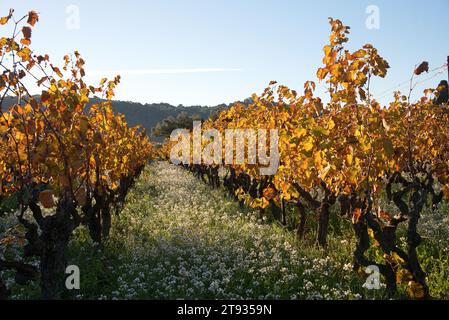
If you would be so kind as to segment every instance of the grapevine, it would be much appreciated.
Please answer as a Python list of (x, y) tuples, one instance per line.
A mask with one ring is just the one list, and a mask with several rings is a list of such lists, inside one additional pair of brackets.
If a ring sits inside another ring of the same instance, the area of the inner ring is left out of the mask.
[[(1, 37), (0, 42), (0, 66), (3, 72), (0, 77), (0, 134), (2, 141), (0, 148), (0, 198), (17, 194), (19, 207), (17, 215), (18, 221), (25, 229), (24, 258), (38, 257), (40, 264), (39, 270), (24, 262), (0, 260), (0, 270), (15, 269), (17, 276), (27, 281), (40, 279), (43, 299), (57, 298), (61, 291), (61, 281), (65, 268), (65, 254), (71, 234), (80, 225), (87, 226), (94, 241), (101, 244), (108, 236), (111, 225), (111, 210), (124, 202), (127, 192), (149, 159), (153, 149), (144, 130), (128, 127), (123, 116), (113, 114), (111, 101), (114, 91), (120, 80), (119, 76), (110, 81), (104, 78), (97, 87), (89, 86), (84, 82), (85, 72), (84, 68), (85, 62), (78, 52), (65, 56), (62, 68), (52, 64), (48, 55), (39, 55), (31, 49), (31, 31), (40, 18), (34, 10), (16, 21), (12, 9), (8, 15), (0, 20), (2, 26), (12, 22), (14, 30), (10, 37)], [(31, 95), (24, 83), (33, 79), (42, 91), (38, 96)], [(94, 94), (102, 95), (106, 100), (97, 104), (89, 105), (89, 97)], [(3, 108), (4, 99), (14, 97), (15, 103), (8, 109)]]
[[(410, 297), (419, 299), (430, 297), (425, 274), (420, 265), (416, 250), (422, 241), (417, 228), (421, 213), (425, 207), (432, 209), (449, 197), (449, 145), (449, 120), (446, 106), (435, 103), (436, 90), (427, 89), (421, 99), (412, 103), (408, 97), (395, 92), (394, 101), (387, 106), (381, 106), (372, 94), (370, 88), (372, 82), (387, 75), (389, 64), (372, 45), (368, 44), (353, 52), (346, 49), (350, 28), (338, 20), (330, 19), (331, 31), (329, 42), (324, 48), (323, 66), (317, 70), (317, 78), (327, 86), (327, 102), (314, 95), (316, 82), (306, 81), (302, 96), (296, 91), (272, 81), (261, 95), (253, 95), (251, 104), (238, 103), (220, 113), (216, 119), (209, 119), (202, 126), (203, 131), (214, 128), (220, 131), (223, 141), (226, 129), (278, 129), (280, 161), (278, 171), (273, 176), (260, 176), (259, 171), (261, 164), (222, 163), (218, 165), (193, 164), (189, 162), (182, 164), (212, 186), (217, 187), (219, 165), (226, 170), (223, 184), (231, 196), (244, 205), (260, 209), (261, 215), (267, 215), (266, 209), (271, 208), (271, 215), (287, 225), (285, 210), (287, 206), (294, 206), (298, 213), (297, 235), (303, 239), (308, 212), (316, 213), (318, 226), (316, 240), (322, 247), (326, 247), (330, 214), (338, 202), (341, 217), (352, 223), (357, 242), (354, 254), (354, 270), (373, 266), (378, 267), (385, 280), (389, 297), (396, 293), (398, 284), (406, 283)], [(406, 249), (400, 246), (396, 238), (399, 225), (405, 225), (407, 240)], [(382, 261), (369, 259), (367, 252), (373, 246), (379, 247), (383, 254)], [(398, 212), (390, 213), (384, 208), (383, 195), (396, 206)], [(161, 150), (169, 151), (173, 141), (169, 141)], [(203, 141), (204, 149), (211, 141)], [(223, 160), (226, 152), (223, 147)]]

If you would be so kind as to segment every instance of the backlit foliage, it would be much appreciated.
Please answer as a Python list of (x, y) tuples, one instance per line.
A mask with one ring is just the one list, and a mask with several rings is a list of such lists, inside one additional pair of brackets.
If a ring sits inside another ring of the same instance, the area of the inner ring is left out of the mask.
[[(396, 93), (394, 101), (385, 107), (380, 105), (370, 91), (370, 84), (374, 79), (386, 77), (389, 64), (370, 43), (353, 52), (345, 49), (350, 28), (338, 20), (330, 19), (331, 31), (329, 42), (324, 48), (323, 66), (317, 70), (317, 78), (327, 86), (329, 96), (326, 103), (314, 94), (316, 84), (311, 81), (305, 82), (303, 95), (273, 81), (260, 96), (254, 94), (250, 105), (238, 103), (203, 124), (203, 129), (216, 128), (224, 135), (225, 129), (279, 129), (280, 168), (274, 176), (266, 177), (259, 176), (259, 165), (223, 165), (228, 171), (223, 185), (240, 201), (254, 208), (284, 210), (287, 202), (296, 206), (302, 221), (307, 209), (318, 213), (318, 242), (325, 247), (331, 205), (340, 204), (341, 216), (351, 221), (358, 241), (354, 254), (354, 266), (356, 270), (372, 265), (378, 266), (386, 282), (388, 291), (393, 294), (398, 284), (406, 284), (411, 298), (427, 298), (429, 294), (424, 271), (420, 267), (416, 251), (421, 242), (417, 227), (421, 212), (425, 206), (436, 206), (445, 198), (449, 197), (449, 120), (446, 106), (433, 104), (434, 90), (426, 90), (424, 97), (413, 103), (406, 97)], [(396, 232), (399, 225), (406, 222), (407, 248), (401, 248), (396, 241)], [(384, 192), (397, 209), (398, 214), (389, 213), (383, 208), (380, 200)], [(379, 259), (370, 260), (366, 252), (373, 246), (378, 246), (383, 253)], [(195, 165), (190, 170), (209, 175), (211, 167)]]
[[(2, 71), (0, 78), (0, 138), (0, 199), (17, 194), (19, 205), (19, 221), (27, 229), (25, 255), (41, 257), (41, 284), (44, 297), (53, 298), (58, 294), (58, 276), (64, 264), (64, 251), (73, 230), (82, 223), (88, 226), (94, 241), (100, 242), (108, 236), (111, 220), (111, 209), (123, 202), (128, 190), (149, 159), (152, 148), (145, 132), (137, 128), (128, 128), (123, 115), (114, 115), (110, 101), (120, 80), (119, 76), (110, 81), (104, 78), (98, 86), (88, 86), (85, 82), (84, 60), (78, 52), (65, 56), (61, 69), (50, 62), (49, 56), (36, 54), (30, 46), (32, 29), (39, 19), (37, 13), (33, 11), (16, 21), (11, 10), (8, 16), (0, 19), (1, 25), (13, 25), (12, 36), (0, 38), (0, 64)], [(90, 105), (89, 99), (92, 94), (102, 95), (106, 102)], [(41, 92), (38, 96), (32, 96), (28, 89), (30, 82), (35, 82)], [(6, 109), (3, 105), (4, 99), (14, 99), (14, 104)], [(31, 219), (26, 215), (29, 209), (32, 215)]]

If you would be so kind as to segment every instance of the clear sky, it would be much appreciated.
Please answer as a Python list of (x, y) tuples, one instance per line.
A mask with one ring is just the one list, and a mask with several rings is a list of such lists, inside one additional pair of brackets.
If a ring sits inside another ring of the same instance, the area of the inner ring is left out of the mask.
[[(33, 48), (40, 53), (48, 53), (53, 60), (61, 61), (64, 54), (79, 50), (87, 62), (88, 81), (96, 83), (102, 76), (120, 72), (123, 80), (117, 90), (117, 99), (147, 103), (158, 102), (189, 105), (212, 105), (240, 100), (263, 90), (271, 79), (301, 91), (305, 80), (316, 80), (315, 74), (322, 61), (322, 47), (326, 44), (329, 33), (328, 17), (338, 18), (351, 27), (350, 48), (354, 49), (366, 43), (372, 43), (391, 65), (387, 79), (373, 82), (372, 93), (381, 93), (408, 79), (417, 63), (427, 59), (431, 70), (444, 64), (449, 53), (449, 0), (430, 0), (426, 1), (404, 0), (369, 1), (357, 0), (324, 1), (276, 0), (96, 0), (0, 0), (1, 17), (5, 15), (10, 7), (15, 8), (17, 16), (34, 9), (40, 13), (40, 20), (33, 33)], [(379, 7), (379, 29), (368, 29), (365, 23), (370, 14), (365, 12), (370, 4)], [(418, 92), (424, 87), (436, 86), (440, 79), (448, 79), (445, 72), (417, 87)], [(407, 84), (401, 88), (407, 91)]]

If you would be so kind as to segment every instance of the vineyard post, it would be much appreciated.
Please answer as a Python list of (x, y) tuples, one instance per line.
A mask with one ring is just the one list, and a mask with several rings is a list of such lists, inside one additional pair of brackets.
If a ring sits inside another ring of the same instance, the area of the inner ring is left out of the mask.
[(448, 84), (449, 82), (449, 54), (447, 57), (447, 63), (448, 77)]

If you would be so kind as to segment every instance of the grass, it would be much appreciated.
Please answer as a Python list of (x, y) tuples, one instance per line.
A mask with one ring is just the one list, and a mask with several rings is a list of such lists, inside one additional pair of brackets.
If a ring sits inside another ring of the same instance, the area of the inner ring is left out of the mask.
[[(313, 225), (309, 226), (309, 238), (304, 242), (298, 242), (293, 233), (282, 226), (259, 218), (257, 212), (239, 208), (238, 204), (224, 196), (224, 190), (211, 190), (183, 169), (164, 163), (153, 163), (144, 173), (128, 197), (124, 209), (114, 220), (110, 238), (101, 250), (89, 240), (88, 232), (83, 228), (77, 229), (69, 247), (68, 262), (79, 266), (81, 273), (81, 289), (77, 291), (66, 291), (63, 297), (69, 299), (303, 299), (380, 299), (384, 297), (384, 289), (370, 290), (363, 288), (366, 275), (351, 271), (352, 253), (355, 239), (348, 223), (336, 218), (332, 219), (328, 250), (324, 251), (314, 244)], [(424, 217), (423, 235), (438, 234), (442, 239), (428, 236), (420, 250), (423, 266), (427, 272), (432, 295), (437, 298), (449, 299), (449, 258), (446, 233), (449, 228), (445, 207), (437, 221)], [(39, 298), (37, 283), (24, 287), (14, 286), (13, 297), (18, 299)], [(406, 298), (403, 287), (396, 298)]]

